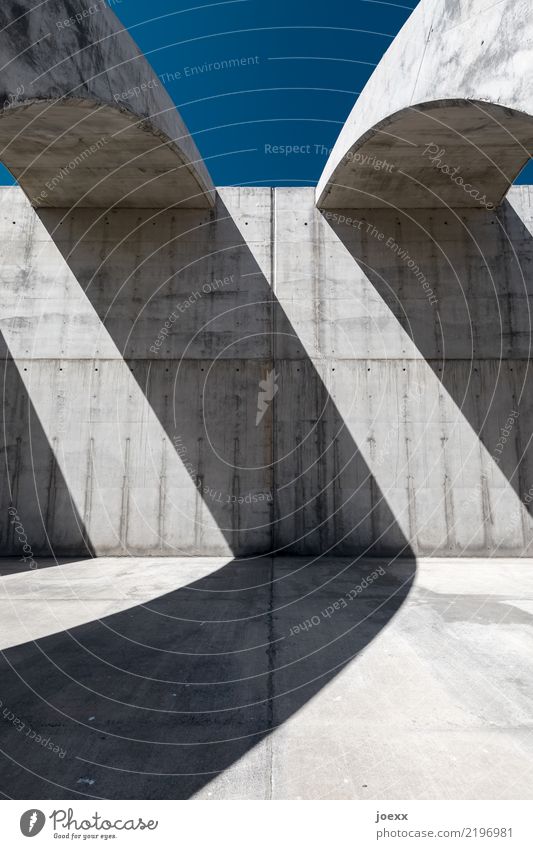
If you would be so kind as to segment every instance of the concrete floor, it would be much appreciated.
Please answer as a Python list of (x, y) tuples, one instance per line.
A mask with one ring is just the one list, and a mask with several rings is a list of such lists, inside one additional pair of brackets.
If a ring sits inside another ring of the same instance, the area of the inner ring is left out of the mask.
[(260, 558), (250, 562), (227, 559), (102, 559), (55, 564), (40, 561), (38, 570), (27, 572), (19, 561), (0, 560), (1, 740), (0, 792), (11, 798), (205, 798), (350, 799), (429, 798), (476, 799), (531, 798), (533, 758), (533, 562), (528, 560), (446, 559), (407, 561), (368, 560), (354, 564), (347, 559)]

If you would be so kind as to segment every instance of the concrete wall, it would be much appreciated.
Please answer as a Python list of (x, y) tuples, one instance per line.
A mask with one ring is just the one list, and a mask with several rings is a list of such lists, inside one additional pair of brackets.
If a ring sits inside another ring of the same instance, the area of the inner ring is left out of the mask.
[(501, 210), (423, 211), (316, 211), (313, 189), (220, 189), (215, 210), (33, 210), (19, 188), (0, 190), (1, 335), (5, 358), (3, 372), (3, 437), (6, 481), (0, 507), (0, 552), (21, 554), (21, 543), (7, 510), (14, 504), (33, 554), (255, 554), (281, 550), (299, 553), (531, 554), (533, 535), (527, 493), (533, 482), (529, 357), (533, 214), (530, 187), (514, 188)]

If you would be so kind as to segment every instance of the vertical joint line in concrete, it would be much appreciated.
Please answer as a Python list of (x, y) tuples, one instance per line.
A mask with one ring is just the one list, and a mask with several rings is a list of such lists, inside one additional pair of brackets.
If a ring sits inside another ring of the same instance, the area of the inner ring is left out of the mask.
[(270, 560), (269, 580), (270, 585), (269, 590), (268, 635), (268, 664), (267, 705), (267, 734), (268, 772), (267, 776), (268, 786), (268, 799), (273, 799), (274, 749), (272, 733), (275, 726), (274, 705), (274, 674), (276, 662), (276, 649), (274, 629), (274, 601), (275, 557), (271, 555)]
[[(270, 317), (271, 335), (271, 369), (275, 371), (277, 363), (276, 348), (276, 313), (278, 307), (276, 293), (277, 287), (276, 283), (277, 265), (277, 245), (276, 232), (277, 228), (276, 215), (276, 188), (272, 187), (270, 191), (270, 266), (271, 290), (271, 313)], [(271, 406), (272, 423), (271, 434), (271, 485), (272, 497), (270, 542), (272, 551), (277, 550), (277, 523), (278, 513), (277, 506), (276, 465), (275, 461), (276, 453), (276, 429), (275, 425), (276, 409), (275, 401)]]

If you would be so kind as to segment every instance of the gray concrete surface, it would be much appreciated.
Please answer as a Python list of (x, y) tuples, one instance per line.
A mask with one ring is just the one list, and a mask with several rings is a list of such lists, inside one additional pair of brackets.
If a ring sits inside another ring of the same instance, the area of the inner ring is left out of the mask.
[(527, 72), (533, 61), (533, 21), (528, 0), (421, 0), (390, 46), (357, 100), (339, 136), (318, 183), (317, 200), (319, 208), (459, 208), (498, 205), (533, 152), (533, 106)]
[(435, 559), (413, 561), (283, 558), (264, 558), (255, 562), (164, 558), (107, 558), (59, 565), (40, 560), (38, 569), (22, 571), (20, 561), (1, 561), (0, 632), (2, 690), (0, 790), (17, 798), (268, 798), (471, 799), (530, 798), (533, 763), (532, 689), (533, 629), (533, 564), (531, 560)]
[[(516, 187), (498, 213), (476, 210), (402, 214), (383, 211), (318, 213), (312, 189), (219, 189), (216, 210), (89, 210), (35, 212), (18, 188), (0, 190), (0, 259), (3, 275), (0, 327), (4, 355), (2, 440), (7, 483), (0, 500), (0, 552), (20, 554), (22, 544), (6, 511), (14, 503), (34, 555), (206, 555), (403, 553), (445, 556), (531, 554), (533, 483), (531, 436), (531, 280), (533, 216), (530, 187)], [(278, 390), (256, 425), (262, 382), (274, 370)]]
[(100, 0), (80, 4), (74, 0), (50, 0), (37, 6), (32, 0), (5, 0), (0, 9), (0, 54), (3, 63), (0, 84), (0, 143), (3, 164), (7, 166), (36, 208), (102, 207), (167, 208), (174, 205), (197, 208), (210, 208), (214, 198), (212, 181), (196, 147), (165, 87), (107, 3)]

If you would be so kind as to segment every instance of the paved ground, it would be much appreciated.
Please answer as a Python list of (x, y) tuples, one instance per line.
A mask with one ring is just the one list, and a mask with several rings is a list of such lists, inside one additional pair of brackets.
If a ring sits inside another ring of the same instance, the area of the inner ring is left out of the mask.
[(401, 562), (264, 558), (246, 562), (220, 559), (102, 559), (56, 565), (39, 562), (39, 570), (26, 573), (19, 561), (0, 560), (1, 748), (0, 792), (12, 798), (190, 798), (531, 798), (533, 763), (533, 562), (522, 560), (426, 560)]

